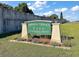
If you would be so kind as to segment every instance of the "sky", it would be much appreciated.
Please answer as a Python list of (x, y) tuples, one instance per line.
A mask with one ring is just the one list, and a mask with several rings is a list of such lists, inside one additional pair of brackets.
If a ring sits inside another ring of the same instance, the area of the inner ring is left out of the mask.
[(53, 14), (57, 14), (60, 18), (60, 12), (63, 12), (63, 17), (66, 19), (70, 21), (78, 21), (79, 19), (79, 1), (0, 1), (0, 3), (5, 3), (14, 7), (18, 5), (18, 4), (23, 2), (27, 3), (27, 4), (30, 10), (31, 9), (32, 9), (35, 15), (44, 16), (42, 15), (49, 16)]

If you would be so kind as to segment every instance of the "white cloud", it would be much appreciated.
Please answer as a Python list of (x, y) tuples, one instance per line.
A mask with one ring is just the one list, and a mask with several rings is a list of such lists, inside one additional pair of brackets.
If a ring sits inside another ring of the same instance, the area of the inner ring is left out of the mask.
[(43, 13), (43, 15), (48, 16), (52, 15), (53, 13), (53, 11), (51, 11)]
[(33, 6), (29, 6), (29, 9), (36, 10)]
[(42, 10), (44, 8), (39, 8), (39, 10)]
[(73, 11), (79, 11), (79, 6), (77, 5), (73, 7), (70, 9)]
[(30, 4), (32, 3), (27, 3), (28, 6), (32, 5)]
[(68, 8), (59, 8), (54, 10), (56, 12), (63, 12), (68, 10)]
[(29, 6), (30, 9), (35, 10), (38, 8), (39, 10), (43, 9), (41, 8), (46, 5), (47, 1), (36, 1), (33, 5)]
[(34, 4), (34, 6), (38, 8), (38, 7), (42, 7), (44, 4), (45, 6), (47, 2), (45, 1), (36, 1)]

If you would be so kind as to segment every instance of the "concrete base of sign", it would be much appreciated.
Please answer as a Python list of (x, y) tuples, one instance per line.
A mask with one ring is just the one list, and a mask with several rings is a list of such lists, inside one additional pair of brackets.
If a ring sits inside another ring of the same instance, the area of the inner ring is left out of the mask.
[(56, 42), (54, 43), (61, 43), (60, 34), (59, 23), (52, 23), (52, 33), (50, 42), (52, 43)]
[(27, 28), (27, 24), (26, 23), (22, 23), (22, 34), (21, 38), (26, 39), (28, 39), (28, 35)]

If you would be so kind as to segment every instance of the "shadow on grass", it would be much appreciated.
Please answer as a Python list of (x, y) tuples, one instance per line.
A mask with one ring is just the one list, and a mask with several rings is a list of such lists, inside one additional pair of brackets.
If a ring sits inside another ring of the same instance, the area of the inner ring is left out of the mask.
[(1, 34), (0, 33), (0, 38), (2, 38), (13, 35), (14, 34), (18, 34), (22, 32), (20, 31), (16, 31), (14, 32), (7, 33)]

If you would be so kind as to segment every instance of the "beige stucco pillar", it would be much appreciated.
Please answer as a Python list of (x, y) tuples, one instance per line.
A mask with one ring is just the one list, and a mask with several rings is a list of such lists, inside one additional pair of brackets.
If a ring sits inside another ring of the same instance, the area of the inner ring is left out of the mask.
[(21, 38), (28, 39), (28, 35), (27, 28), (27, 23), (22, 23), (22, 33)]
[(60, 33), (59, 24), (60, 23), (52, 23), (52, 33), (50, 42), (53, 43), (53, 42), (60, 43), (61, 43)]

